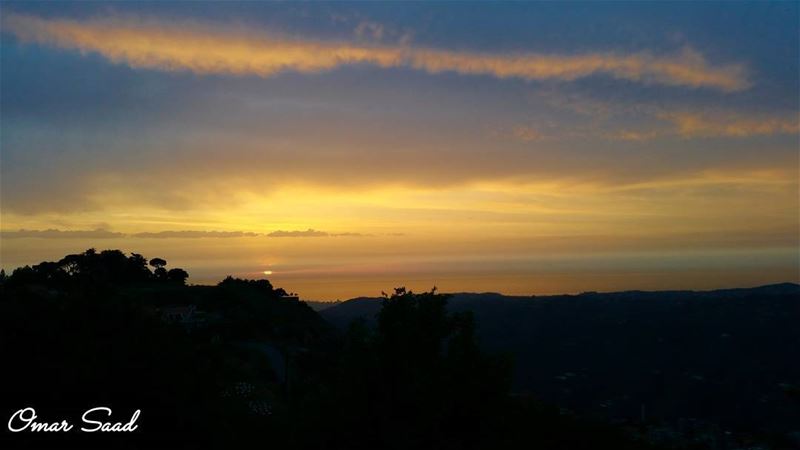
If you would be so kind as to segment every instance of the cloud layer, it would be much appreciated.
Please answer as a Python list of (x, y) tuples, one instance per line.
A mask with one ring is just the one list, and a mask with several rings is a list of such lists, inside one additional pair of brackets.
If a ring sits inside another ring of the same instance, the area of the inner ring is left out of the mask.
[(744, 116), (740, 114), (705, 114), (697, 112), (677, 112), (675, 113), (662, 113), (660, 117), (673, 123), (678, 134), (683, 137), (744, 137), (780, 134), (797, 134), (800, 130), (800, 125), (797, 114), (793, 114), (789, 117), (772, 117)]
[(625, 101), (601, 100), (586, 95), (553, 90), (545, 90), (531, 94), (531, 100), (547, 104), (551, 109), (550, 114), (567, 113), (579, 118), (576, 122), (561, 123), (550, 120), (516, 124), (494, 131), (495, 136), (511, 138), (521, 142), (551, 141), (575, 138), (641, 142), (656, 140), (678, 140), (684, 142), (695, 139), (716, 138), (735, 140), (761, 137), (796, 136), (800, 133), (800, 116), (796, 110), (779, 109), (774, 111), (752, 110), (703, 104), (688, 105), (672, 104), (667, 101), (654, 102), (650, 100)]
[(245, 237), (254, 237), (259, 236), (259, 233), (238, 231), (200, 231), (187, 230), (183, 231), (171, 231), (149, 232), (143, 232), (132, 234), (131, 237), (146, 238), (222, 238)]
[(363, 237), (369, 235), (365, 234), (352, 232), (332, 233), (316, 230), (310, 228), (306, 230), (294, 230), (290, 231), (278, 230), (267, 234), (268, 237)]
[(21, 230), (8, 230), (0, 231), (0, 238), (6, 239), (25, 238), (65, 239), (108, 239), (126, 237), (123, 233), (114, 232), (102, 229), (88, 230), (61, 230), (57, 229), (33, 230), (19, 229)]
[(140, 68), (168, 71), (188, 71), (198, 74), (213, 74), (268, 77), (286, 71), (317, 73), (348, 65), (364, 64), (385, 68), (411, 68), (431, 73), (452, 72), (465, 75), (478, 75), (529, 80), (553, 80), (570, 81), (598, 74), (635, 82), (734, 91), (746, 89), (749, 85), (745, 68), (742, 64), (713, 65), (700, 53), (688, 47), (674, 55), (656, 55), (646, 52), (626, 54), (606, 52), (564, 55), (528, 53), (504, 54), (446, 50), (402, 45), (372, 45), (344, 42), (330, 42), (194, 23), (172, 23), (159, 20), (127, 17), (106, 17), (87, 20), (53, 19), (11, 13), (4, 16), (3, 28), (23, 41), (98, 54), (114, 62)]
[[(239, 231), (172, 230), (153, 232), (141, 232), (128, 234), (101, 229), (89, 230), (61, 230), (52, 228), (44, 230), (28, 230), (24, 229), (14, 230), (0, 230), (0, 238), (7, 239), (35, 238), (46, 239), (101, 239), (124, 238), (167, 239), (227, 238), (258, 237), (262, 236), (271, 237), (359, 237), (370, 236), (367, 234), (352, 232), (331, 233), (312, 229), (287, 231), (279, 230), (268, 233), (262, 233)], [(400, 236), (400, 233), (393, 233), (392, 236)]]

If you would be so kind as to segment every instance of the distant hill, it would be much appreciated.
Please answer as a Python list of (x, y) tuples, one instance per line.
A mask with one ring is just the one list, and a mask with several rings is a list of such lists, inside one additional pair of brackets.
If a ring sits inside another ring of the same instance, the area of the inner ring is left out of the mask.
[[(515, 297), (492, 293), (456, 293), (449, 300), (450, 311), (473, 311), (479, 340), (487, 350), (511, 354), (515, 362), (514, 385), (517, 392), (528, 393), (574, 410), (614, 419), (662, 419), (674, 422), (696, 420), (709, 421), (733, 428), (788, 431), (800, 429), (800, 404), (796, 395), (800, 380), (800, 284), (784, 283), (753, 288), (706, 291), (633, 291), (571, 295)], [(319, 312), (336, 327), (343, 328), (358, 317), (372, 324), (381, 304), (380, 298), (356, 298)]]
[(331, 307), (318, 310), (319, 314), (330, 323), (341, 329), (346, 328), (353, 320), (361, 318), (365, 319), (369, 323), (373, 322), (376, 314), (380, 311), (382, 298), (378, 297), (358, 297), (340, 303)]
[[(465, 310), (466, 305), (474, 306), (478, 303), (492, 301), (494, 306), (506, 302), (543, 301), (559, 299), (582, 298), (618, 299), (625, 298), (657, 299), (678, 298), (686, 299), (695, 298), (718, 298), (722, 297), (735, 298), (750, 296), (756, 293), (772, 295), (800, 296), (800, 285), (793, 283), (781, 283), (751, 288), (724, 289), (707, 291), (626, 291), (606, 293), (589, 292), (576, 295), (516, 296), (510, 296), (497, 293), (452, 293), (449, 306), (454, 310)], [(369, 324), (374, 320), (374, 316), (381, 308), (381, 297), (357, 297), (346, 301), (328, 302), (305, 302), (316, 311), (326, 311), (322, 315), (326, 320), (340, 329), (344, 329), (355, 319), (365, 319)]]
[(309, 306), (313, 310), (317, 312), (336, 306), (342, 303), (341, 301), (322, 301), (302, 300), (302, 302)]

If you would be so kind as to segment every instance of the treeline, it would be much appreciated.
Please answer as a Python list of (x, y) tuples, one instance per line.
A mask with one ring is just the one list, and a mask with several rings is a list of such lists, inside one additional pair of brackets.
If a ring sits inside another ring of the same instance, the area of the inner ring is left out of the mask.
[[(127, 419), (134, 409), (142, 409), (139, 430), (129, 435), (68, 434), (2, 435), (1, 448), (236, 448), (257, 445), (290, 449), (394, 449), (431, 448), (450, 449), (534, 447), (571, 450), (612, 448), (620, 450), (646, 447), (615, 428), (566, 415), (531, 398), (510, 397), (511, 363), (508, 358), (483, 352), (475, 342), (475, 323), (469, 313), (448, 313), (447, 296), (432, 292), (417, 294), (401, 288), (385, 298), (374, 329), (357, 322), (345, 333), (337, 333), (307, 306), (265, 280), (244, 280), (228, 277), (216, 286), (187, 286), (162, 274), (167, 262), (114, 251), (89, 251), (54, 262), (18, 269), (0, 283), (0, 349), (7, 377), (0, 387), (4, 418), (23, 407), (34, 406), (43, 418), (68, 416), (78, 421), (83, 410), (106, 405)], [(190, 330), (162, 320), (158, 310), (169, 304), (196, 305), (209, 320)]]
[[(167, 261), (161, 258), (154, 258), (149, 260), (140, 254), (132, 253), (127, 257), (121, 250), (105, 250), (98, 252), (92, 248), (82, 253), (68, 255), (56, 262), (45, 262), (32, 266), (26, 266), (15, 269), (9, 277), (4, 272), (0, 272), (0, 282), (10, 287), (29, 285), (46, 285), (53, 288), (64, 288), (79, 285), (103, 285), (112, 284), (121, 285), (138, 282), (157, 281), (166, 281), (185, 284), (189, 274), (181, 268), (166, 269)], [(152, 272), (148, 265), (152, 267)]]

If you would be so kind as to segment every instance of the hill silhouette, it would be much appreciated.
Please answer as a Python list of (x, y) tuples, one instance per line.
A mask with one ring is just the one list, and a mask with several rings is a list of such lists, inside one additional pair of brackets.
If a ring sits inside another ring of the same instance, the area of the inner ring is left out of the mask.
[(186, 272), (160, 259), (110, 250), (90, 251), (0, 274), (0, 349), (5, 376), (0, 386), (0, 412), (7, 418), (21, 408), (35, 408), (40, 421), (55, 422), (65, 419), (79, 427), (83, 411), (100, 406), (113, 409), (113, 421), (127, 421), (137, 409), (142, 412), (135, 433), (43, 433), (2, 431), (1, 448), (245, 448), (255, 444), (286, 449), (377, 449), (436, 448), (452, 449), (540, 447), (554, 449), (653, 449), (636, 434), (601, 421), (561, 414), (557, 407), (529, 398), (510, 395), (511, 365), (506, 357), (484, 351), (477, 345), (472, 314), (448, 312), (449, 296), (431, 292), (418, 294), (399, 288), (382, 300), (373, 328), (357, 321), (345, 331), (338, 331), (308, 306), (266, 280), (246, 280), (229, 277), (214, 286), (186, 286)]
[[(788, 283), (745, 289), (702, 291), (625, 292), (526, 297), (465, 293), (453, 294), (448, 305), (452, 313), (473, 312), (479, 341), (486, 351), (508, 353), (514, 360), (513, 392), (527, 394), (580, 413), (626, 423), (642, 420), (663, 424), (674, 432), (676, 442), (684, 433), (678, 431), (689, 428), (736, 431), (746, 435), (791, 435), (800, 429), (800, 409), (796, 394), (800, 379), (800, 358), (795, 357), (800, 344), (800, 285)], [(374, 324), (374, 315), (380, 308), (380, 298), (356, 298), (321, 311), (321, 315), (340, 328), (357, 317)]]

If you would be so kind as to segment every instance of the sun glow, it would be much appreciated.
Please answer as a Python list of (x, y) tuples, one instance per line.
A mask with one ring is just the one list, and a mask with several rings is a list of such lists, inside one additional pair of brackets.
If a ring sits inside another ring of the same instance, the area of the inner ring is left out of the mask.
[[(605, 290), (730, 287), (798, 280), (799, 215), (797, 86), (792, 70), (794, 34), (760, 33), (765, 22), (756, 19), (747, 39), (706, 39), (690, 32), (678, 40), (648, 32), (634, 46), (611, 26), (609, 39), (580, 41), (579, 34), (558, 42), (536, 38), (543, 12), (521, 7), (506, 24), (506, 7), (493, 10), (503, 34), (430, 33), (409, 15), (386, 22), (383, 36), (362, 36), (353, 22), (331, 20), (329, 12), (300, 17), (226, 14), (150, 15), (138, 7), (88, 14), (64, 11), (39, 15), (40, 9), (17, 1), (13, 7), (2, 4), (2, 81), (0, 242), (0, 265), (6, 272), (96, 247), (163, 258), (190, 273), (189, 284), (216, 284), (227, 277), (260, 278), (309, 298), (330, 300), (377, 294), (392, 287), (528, 294)], [(784, 20), (764, 11), (764, 20)], [(777, 56), (763, 59), (765, 48)]]

